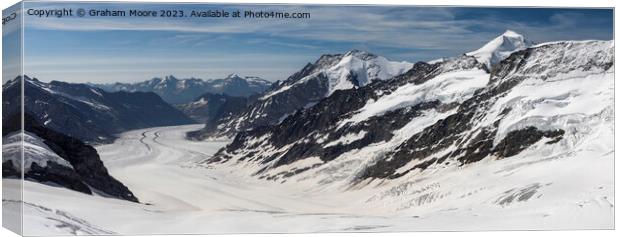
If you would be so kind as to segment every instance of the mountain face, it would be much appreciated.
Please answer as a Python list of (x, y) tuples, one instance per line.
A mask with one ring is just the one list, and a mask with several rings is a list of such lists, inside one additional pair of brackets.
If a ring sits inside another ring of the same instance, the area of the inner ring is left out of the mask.
[(494, 65), (502, 60), (506, 58), (513, 52), (518, 50), (522, 50), (529, 47), (534, 45), (534, 43), (530, 41), (525, 39), (525, 37), (513, 31), (507, 30), (506, 32), (492, 40), (479, 49), (465, 54), (468, 55), (473, 56), (480, 62), (484, 64), (489, 70)]
[(578, 156), (599, 157), (609, 153), (604, 149), (581, 149), (580, 147), (604, 148), (590, 143), (612, 138), (609, 132), (613, 130), (613, 80), (614, 41), (567, 41), (542, 44), (515, 51), (492, 66), (489, 73), (486, 61), (475, 55), (465, 55), (430, 64), (422, 62), (417, 63), (405, 73), (390, 80), (378, 81), (363, 87), (336, 91), (326, 98), (304, 110), (297, 111), (278, 124), (260, 127), (238, 133), (233, 142), (214, 155), (209, 162), (239, 167), (240, 172), (246, 172), (259, 178), (281, 182), (307, 182), (324, 184), (339, 183), (348, 187), (386, 181), (414, 175), (418, 181), (433, 173), (453, 171), (484, 160), (525, 159), (544, 160)]
[[(3, 147), (2, 174), (3, 178), (21, 178), (23, 169), (25, 179), (47, 184), (52, 183), (76, 191), (88, 194), (98, 192), (116, 198), (135, 202), (139, 201), (127, 187), (117, 180), (110, 176), (108, 172), (96, 151), (92, 146), (87, 145), (78, 139), (68, 136), (40, 125), (29, 113), (23, 117), (25, 133), (21, 133), (22, 116), (15, 114), (3, 120)], [(22, 158), (22, 147), (24, 153)]]
[[(83, 84), (76, 84), (54, 81), (46, 83), (25, 76), (24, 83), (24, 104), (25, 112), (34, 115), (34, 119), (46, 127), (90, 143), (105, 143), (110, 142), (115, 138), (115, 134), (128, 130), (149, 127), (188, 124), (195, 122), (165, 102), (153, 92), (109, 92)], [(17, 78), (2, 85), (5, 100), (3, 104), (3, 120), (9, 116), (20, 112), (20, 92), (21, 78)]]
[(167, 76), (164, 78), (154, 78), (150, 80), (133, 84), (127, 83), (101, 84), (92, 84), (93, 86), (98, 87), (111, 92), (123, 91), (134, 92), (138, 91), (143, 92), (153, 92), (159, 95), (167, 102), (171, 104), (184, 104), (192, 102), (198, 97), (206, 93), (219, 94), (226, 94), (232, 96), (245, 97), (261, 93), (266, 90), (271, 86), (272, 82), (256, 77), (241, 77), (236, 74), (232, 74), (223, 79), (216, 79), (204, 80), (192, 78), (190, 79), (178, 79), (173, 76)]
[(203, 130), (187, 134), (190, 138), (201, 139), (211, 136), (232, 136), (238, 132), (258, 127), (276, 124), (299, 109), (307, 108), (338, 91), (343, 90), (362, 87), (375, 81), (386, 80), (398, 75), (402, 74), (411, 68), (413, 64), (406, 62), (394, 62), (380, 56), (357, 50), (353, 50), (344, 54), (326, 55), (321, 56), (315, 63), (309, 63), (300, 71), (292, 75), (284, 81), (273, 86), (261, 96), (258, 100), (236, 115), (207, 124)]
[(230, 96), (226, 94), (216, 94), (206, 93), (189, 103), (177, 105), (175, 107), (197, 122), (204, 123), (210, 123), (230, 116), (239, 112), (246, 108), (252, 99), (247, 97), (240, 97)]

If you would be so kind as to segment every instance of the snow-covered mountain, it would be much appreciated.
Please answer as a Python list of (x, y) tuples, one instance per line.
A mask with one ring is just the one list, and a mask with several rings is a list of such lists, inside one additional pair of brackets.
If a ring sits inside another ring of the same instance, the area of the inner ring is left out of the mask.
[(21, 83), (24, 82), (24, 105), (25, 113), (31, 114), (39, 122), (47, 127), (91, 143), (104, 143), (112, 141), (118, 133), (128, 130), (156, 126), (177, 125), (194, 123), (195, 122), (164, 101), (157, 94), (150, 92), (109, 92), (83, 84), (76, 84), (54, 81), (47, 83), (26, 76), (23, 81), (20, 77), (3, 84), (3, 119), (7, 117), (20, 112), (21, 96)]
[(314, 63), (309, 63), (301, 70), (292, 75), (284, 81), (273, 86), (245, 110), (228, 118), (224, 118), (207, 125), (203, 130), (187, 134), (191, 137), (201, 139), (210, 136), (231, 136), (238, 132), (256, 127), (277, 124), (297, 110), (309, 107), (337, 91), (362, 87), (374, 81), (386, 80), (402, 74), (411, 68), (413, 64), (406, 62), (396, 62), (367, 52), (356, 50), (352, 50), (344, 54), (329, 54), (323, 55)]
[[(26, 180), (53, 186), (59, 186), (90, 195), (96, 193), (115, 198), (138, 202), (137, 197), (123, 184), (111, 176), (104, 165), (95, 149), (79, 140), (48, 128), (39, 124), (34, 118), (27, 114), (23, 117), (17, 113), (3, 119), (2, 170), (2, 177), (19, 179), (22, 177)], [(22, 131), (22, 124), (25, 131)]]
[(265, 101), (270, 97), (278, 94), (297, 86), (302, 86), (309, 80), (315, 80), (323, 75), (327, 80), (327, 90), (324, 96), (328, 96), (337, 90), (344, 90), (364, 86), (376, 80), (385, 80), (401, 74), (412, 68), (413, 64), (408, 62), (400, 62), (390, 61), (386, 58), (363, 51), (357, 50), (352, 50), (342, 55), (324, 55), (317, 61), (312, 69), (308, 71), (302, 70), (303, 74), (305, 74), (302, 78), (294, 77), (287, 80), (277, 89), (268, 92), (260, 98)]
[(179, 79), (171, 75), (163, 78), (155, 78), (146, 81), (135, 83), (94, 84), (90, 85), (112, 92), (121, 91), (127, 91), (132, 92), (136, 91), (147, 92), (154, 92), (160, 96), (169, 103), (174, 104), (185, 104), (193, 101), (198, 97), (206, 93), (219, 94), (227, 94), (233, 96), (240, 96), (245, 97), (261, 93), (266, 90), (271, 86), (272, 82), (266, 80), (261, 78), (248, 76), (242, 77), (236, 74), (229, 74), (226, 78), (220, 79), (214, 79), (204, 80), (195, 78), (183, 79)]
[(473, 56), (481, 63), (483, 63), (490, 70), (492, 66), (504, 59), (508, 57), (511, 53), (515, 51), (524, 49), (534, 45), (534, 43), (528, 40), (522, 35), (508, 29), (506, 32), (492, 40), (479, 49), (465, 54), (468, 55)]
[[(387, 192), (376, 197), (380, 199), (399, 196), (403, 193), (433, 195), (440, 194), (408, 189), (415, 180), (425, 180), (429, 177), (448, 177), (453, 170), (474, 167), (475, 163), (505, 160), (515, 167), (556, 159), (570, 159), (613, 158), (613, 98), (614, 52), (613, 41), (565, 41), (537, 45), (514, 52), (495, 65), (490, 75), (484, 61), (480, 62), (478, 57), (465, 55), (432, 64), (420, 62), (403, 75), (353, 90), (338, 91), (309, 108), (297, 112), (276, 125), (257, 128), (237, 134), (234, 141), (211, 158), (210, 163), (229, 165), (258, 178), (282, 182), (296, 182), (349, 188), (370, 185), (394, 185), (394, 192)], [(546, 180), (544, 172), (534, 174), (541, 180)]]

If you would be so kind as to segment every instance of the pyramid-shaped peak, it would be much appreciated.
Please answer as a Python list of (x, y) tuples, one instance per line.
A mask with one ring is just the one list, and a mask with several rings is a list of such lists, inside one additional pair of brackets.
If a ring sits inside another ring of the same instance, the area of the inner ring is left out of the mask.
[(528, 40), (522, 35), (514, 31), (510, 30), (506, 30), (504, 33), (498, 36), (487, 43), (478, 50), (467, 53), (465, 55), (473, 56), (481, 63), (485, 64), (489, 69), (495, 64), (508, 57), (511, 53), (515, 51), (525, 49), (535, 44)]
[(502, 36), (513, 37), (522, 37), (524, 36), (514, 31), (510, 30), (506, 30), (502, 35)]

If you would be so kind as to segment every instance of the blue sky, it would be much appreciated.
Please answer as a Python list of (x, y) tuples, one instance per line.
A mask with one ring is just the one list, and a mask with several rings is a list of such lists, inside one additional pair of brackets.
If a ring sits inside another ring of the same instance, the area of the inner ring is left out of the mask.
[(393, 60), (420, 61), (453, 56), (477, 49), (507, 29), (515, 30), (534, 42), (593, 39), (608, 40), (613, 38), (613, 11), (608, 9), (466, 8), (378, 6), (333, 6), (251, 5), (134, 4), (68, 3), (64, 4), (28, 3), (24, 8), (49, 9), (59, 8), (112, 9), (170, 9), (197, 10), (224, 9), (229, 11), (241, 9), (312, 13), (310, 19), (237, 19), (191, 18), (169, 19), (164, 18), (94, 17), (39, 18), (27, 15), (25, 22), (26, 28), (24, 36), (26, 73), (45, 81), (58, 80), (73, 82), (94, 82), (101, 83), (145, 81), (151, 78), (172, 75), (179, 77), (220, 78), (232, 73), (262, 77), (271, 80), (284, 79), (324, 53), (342, 53), (352, 49), (366, 50)]

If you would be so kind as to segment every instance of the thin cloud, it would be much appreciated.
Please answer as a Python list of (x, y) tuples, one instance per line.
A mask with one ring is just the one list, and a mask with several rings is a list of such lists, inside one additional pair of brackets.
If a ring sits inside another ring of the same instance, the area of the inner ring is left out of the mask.
[[(178, 19), (146, 18), (46, 18), (28, 17), (26, 22), (29, 32), (40, 33), (44, 30), (57, 30), (83, 36), (92, 33), (99, 36), (107, 32), (122, 36), (110, 41), (99, 40), (100, 44), (61, 45), (71, 48), (72, 55), (50, 55), (40, 58), (36, 51), (27, 57), (31, 68), (53, 74), (53, 70), (63, 69), (63, 75), (79, 76), (71, 71), (81, 69), (90, 72), (110, 68), (110, 72), (90, 76), (88, 80), (106, 80), (106, 77), (120, 76), (119, 80), (143, 80), (148, 70), (161, 73), (163, 69), (169, 70), (168, 74), (184, 74), (194, 70), (196, 74), (213, 73), (246, 73), (250, 75), (260, 74), (271, 79), (283, 79), (301, 67), (307, 62), (311, 62), (324, 53), (338, 53), (354, 48), (369, 50), (395, 60), (424, 61), (442, 57), (450, 57), (474, 50), (508, 29), (516, 30), (535, 42), (580, 39), (611, 39), (610, 16), (594, 17), (576, 12), (560, 12), (543, 18), (529, 19), (516, 19), (501, 15), (501, 9), (494, 9), (495, 13), (477, 15), (475, 9), (428, 7), (296, 6), (236, 5), (173, 5), (177, 7), (213, 9), (242, 9), (310, 12), (312, 17), (308, 19), (244, 19), (188, 18)], [(172, 5), (148, 4), (138, 6), (148, 9), (168, 7)], [(41, 7), (54, 8), (61, 6), (39, 3)], [(92, 5), (88, 7), (114, 7), (119, 5)], [(474, 11), (467, 16), (462, 16), (464, 11)], [(121, 76), (123, 70), (132, 76)], [(32, 41), (43, 40), (31, 36)], [(140, 73), (146, 73), (140, 78), (135, 77)], [(150, 37), (139, 37), (143, 33)]]

